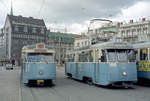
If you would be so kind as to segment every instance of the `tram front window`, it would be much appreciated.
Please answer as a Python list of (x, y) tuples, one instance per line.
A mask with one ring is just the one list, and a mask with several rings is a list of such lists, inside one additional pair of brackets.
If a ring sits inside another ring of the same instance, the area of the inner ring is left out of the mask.
[(116, 60), (116, 54), (115, 50), (111, 49), (109, 49), (108, 52), (108, 58), (109, 62), (115, 62)]
[(48, 53), (31, 53), (29, 54), (28, 55), (28, 62), (54, 62), (53, 55), (54, 54)]
[(108, 54), (108, 58), (109, 62), (117, 62), (115, 61), (122, 62), (127, 62), (128, 61), (127, 50), (119, 49), (109, 49), (107, 50)]
[(126, 50), (116, 50), (117, 56), (117, 60), (120, 62), (127, 62), (128, 60), (128, 59), (127, 55)]

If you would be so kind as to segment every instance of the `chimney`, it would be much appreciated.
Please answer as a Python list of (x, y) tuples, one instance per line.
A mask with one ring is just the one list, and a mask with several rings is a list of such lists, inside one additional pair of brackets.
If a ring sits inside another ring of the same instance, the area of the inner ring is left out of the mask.
[(142, 18), (142, 22), (146, 21), (146, 19), (144, 18)]
[(133, 20), (130, 20), (130, 23), (133, 23)]
[(118, 21), (117, 26), (120, 27), (121, 23), (119, 22)]
[(67, 33), (67, 28), (65, 27), (64, 29), (64, 33)]

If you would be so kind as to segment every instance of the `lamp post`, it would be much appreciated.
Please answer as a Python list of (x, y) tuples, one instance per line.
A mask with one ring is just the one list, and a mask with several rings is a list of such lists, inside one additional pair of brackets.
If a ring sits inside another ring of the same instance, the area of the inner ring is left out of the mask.
[(60, 53), (61, 43), (61, 37), (59, 35), (59, 65), (60, 63), (60, 59), (61, 51)]

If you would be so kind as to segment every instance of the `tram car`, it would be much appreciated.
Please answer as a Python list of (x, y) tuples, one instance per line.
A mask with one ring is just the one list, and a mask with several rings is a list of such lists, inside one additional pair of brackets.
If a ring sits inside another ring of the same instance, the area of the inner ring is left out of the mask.
[(44, 85), (55, 85), (56, 81), (56, 65), (54, 61), (54, 58), (55, 52), (53, 48), (51, 46), (43, 44), (44, 43), (37, 43), (39, 44), (24, 46), (22, 49), (22, 65), (21, 74), (23, 83), (26, 84), (33, 85), (31, 84)]
[(138, 43), (133, 45), (133, 49), (134, 48), (136, 52), (135, 55), (136, 53), (137, 68), (138, 74), (137, 72), (138, 76), (138, 80), (141, 81), (145, 81), (142, 83), (146, 82), (150, 82), (150, 42), (145, 42), (143, 43)]
[(101, 43), (90, 46), (88, 49), (82, 50), (76, 50), (67, 52), (67, 61), (65, 67), (65, 73), (68, 77), (83, 81), (87, 83), (90, 83), (103, 86), (126, 86), (130, 86), (137, 81), (137, 70), (134, 56), (132, 51), (134, 51), (131, 44), (120, 42), (104, 42), (106, 43)]

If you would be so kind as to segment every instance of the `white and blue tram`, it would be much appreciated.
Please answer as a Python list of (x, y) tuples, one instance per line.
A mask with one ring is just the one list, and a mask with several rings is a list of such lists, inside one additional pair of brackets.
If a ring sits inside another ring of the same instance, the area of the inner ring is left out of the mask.
[(133, 50), (132, 46), (126, 43), (107, 42), (105, 43), (101, 43), (93, 45), (89, 48), (84, 50), (76, 50), (68, 52), (67, 57), (67, 61), (65, 67), (65, 74), (69, 77), (71, 77), (75, 79), (82, 80), (86, 82), (90, 82), (95, 84), (105, 86), (114, 85), (131, 84), (136, 82), (137, 80), (137, 70), (134, 56), (133, 55)]
[(46, 45), (42, 43), (38, 43), (40, 44), (24, 46), (22, 49), (22, 67), (21, 72), (22, 80), (24, 84), (32, 84), (45, 85), (43, 84), (50, 85), (55, 85), (56, 81), (56, 65), (54, 61), (54, 57), (55, 53), (54, 49), (50, 46)]

